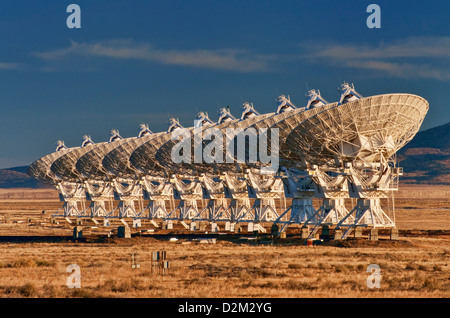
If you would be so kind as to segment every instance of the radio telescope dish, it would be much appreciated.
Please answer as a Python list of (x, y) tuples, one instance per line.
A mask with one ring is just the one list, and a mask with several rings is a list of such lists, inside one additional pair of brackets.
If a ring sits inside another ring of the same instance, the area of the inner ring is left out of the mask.
[[(117, 131), (113, 130), (111, 137), (108, 143), (102, 144), (83, 155), (78, 161), (76, 165), (77, 169), (87, 178), (91, 179), (108, 181), (112, 178), (114, 178), (114, 175), (108, 172), (106, 168), (103, 165), (103, 160), (107, 154), (113, 150), (121, 145), (137, 138), (138, 137), (122, 138)], [(141, 125), (141, 130), (139, 135), (143, 135), (143, 129), (147, 129), (146, 130), (150, 135), (151, 133), (146, 125)]]
[[(204, 157), (201, 164), (196, 164), (196, 170), (202, 173), (217, 171), (240, 172), (241, 168), (235, 163), (244, 163), (242, 162), (238, 162), (238, 156), (242, 150), (244, 150), (244, 157), (246, 153), (245, 149), (238, 149), (238, 138), (245, 138), (246, 134), (250, 140), (251, 136), (255, 136), (254, 132), (246, 129), (257, 123), (272, 116), (276, 113), (261, 114), (255, 110), (253, 105), (247, 102), (243, 104), (240, 120), (232, 122), (228, 125), (217, 129), (225, 142), (223, 144), (225, 148), (223, 151), (222, 160), (218, 160), (211, 162), (206, 161)], [(212, 127), (210, 131), (206, 133), (213, 136), (215, 127)], [(229, 131), (234, 131), (236, 134), (227, 135)], [(229, 145), (234, 146), (232, 150), (228, 148)], [(208, 144), (204, 142), (203, 149)]]
[(54, 183), (56, 178), (55, 174), (51, 171), (51, 167), (54, 162), (61, 157), (77, 148), (78, 147), (67, 148), (62, 141), (58, 141), (58, 145), (57, 146), (56, 151), (41, 158), (32, 163), (29, 167), (27, 173), (31, 176), (39, 180), (42, 180), (49, 183)]
[[(164, 169), (158, 162), (155, 157), (156, 154), (160, 147), (168, 141), (176, 134), (178, 130), (183, 128), (177, 119), (171, 118), (169, 121), (169, 127), (167, 132), (155, 138), (148, 141), (136, 148), (130, 157), (130, 161), (133, 166), (141, 173), (148, 175), (155, 176), (164, 176)], [(188, 132), (193, 129), (193, 127), (187, 129)]]
[[(319, 92), (311, 89), (307, 102), (307, 107), (297, 108), (290, 100), (290, 98), (283, 95), (279, 96), (277, 100), (278, 103), (277, 112), (271, 116), (269, 116), (262, 120), (256, 122), (247, 128), (254, 128), (248, 132), (258, 134), (258, 147), (261, 147), (260, 141), (266, 139), (266, 154), (273, 151), (278, 152), (281, 161), (282, 157), (282, 152), (284, 149), (283, 145), (290, 131), (297, 126), (295, 123), (299, 123), (305, 118), (313, 115), (330, 107), (330, 104), (324, 104), (326, 101), (321, 97)], [(262, 163), (258, 157), (258, 161), (252, 163), (248, 161), (246, 163), (247, 166), (255, 168), (266, 166), (269, 164)], [(272, 146), (272, 132), (278, 133), (278, 142), (274, 142)], [(245, 147), (246, 157), (247, 159), (249, 156), (249, 147)], [(313, 90), (315, 94), (310, 94)], [(261, 154), (261, 149), (257, 152)], [(310, 106), (314, 103), (315, 107)], [(275, 148), (271, 149), (273, 145)]]
[(184, 162), (176, 163), (173, 161), (172, 154), (173, 149), (181, 142), (187, 143), (185, 149), (189, 148), (190, 152), (190, 160), (194, 160), (194, 149), (196, 142), (194, 135), (200, 134), (205, 130), (209, 128), (215, 127), (218, 125), (209, 118), (207, 113), (203, 112), (199, 112), (195, 120), (194, 128), (189, 128), (188, 135), (184, 136), (182, 141), (177, 138), (172, 138), (168, 140), (163, 144), (159, 148), (156, 152), (155, 157), (161, 167), (168, 170), (175, 174), (192, 174), (192, 167), (189, 162)]
[(379, 161), (381, 156), (388, 159), (415, 136), (429, 108), (428, 102), (421, 97), (409, 94), (385, 94), (349, 101), (344, 104), (340, 104), (307, 118), (291, 131), (286, 141), (286, 145), (294, 155), (305, 158), (306, 161), (312, 164), (334, 166), (341, 167), (343, 163), (358, 160), (369, 162)]
[(108, 153), (106, 155), (103, 159), (102, 164), (105, 169), (111, 174), (121, 178), (128, 179), (137, 179), (142, 177), (143, 173), (139, 171), (133, 166), (132, 166), (130, 161), (130, 157), (135, 150), (143, 144), (159, 137), (167, 132), (160, 132), (158, 133), (150, 134), (138, 137), (124, 143), (116, 147)]
[(92, 141), (90, 137), (85, 135), (83, 137), (83, 141), (81, 147), (78, 147), (62, 156), (53, 162), (51, 169), (55, 176), (61, 180), (68, 181), (77, 182), (83, 178), (80, 173), (76, 168), (76, 164), (79, 158), (100, 144), (96, 144)]
[[(278, 152), (281, 166), (288, 166), (297, 165), (301, 159), (293, 155), (290, 149), (286, 144), (286, 141), (291, 131), (307, 118), (314, 115), (336, 106), (338, 103), (330, 103), (318, 107), (307, 109), (297, 109), (292, 112), (278, 115), (271, 118), (268, 124), (273, 123), (267, 130), (278, 129), (278, 143), (274, 144), (279, 148), (272, 150)], [(272, 145), (271, 135), (267, 135), (267, 144), (270, 151), (272, 151), (271, 147)]]

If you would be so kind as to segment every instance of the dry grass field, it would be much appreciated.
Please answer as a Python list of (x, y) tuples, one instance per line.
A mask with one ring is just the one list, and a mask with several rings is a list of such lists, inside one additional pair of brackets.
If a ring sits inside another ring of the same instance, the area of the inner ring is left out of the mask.
[[(62, 206), (53, 190), (0, 189), (0, 297), (135, 297), (140, 298), (217, 297), (268, 298), (342, 297), (450, 297), (450, 186), (407, 186), (395, 195), (396, 220), (400, 233), (399, 240), (393, 241), (382, 235), (379, 241), (368, 241), (367, 238), (325, 242), (316, 246), (306, 246), (299, 237), (297, 228), (290, 229), (286, 240), (261, 234), (255, 239), (242, 239), (237, 235), (218, 235), (216, 243), (202, 244), (183, 234), (183, 230), (135, 233), (131, 239), (116, 238), (115, 232), (88, 221), (84, 222), (86, 240), (71, 241), (73, 225), (64, 221), (50, 222), (50, 216)], [(170, 266), (166, 274), (152, 273), (151, 252), (166, 250)], [(78, 264), (81, 270), (81, 288), (67, 288), (66, 283), (69, 274), (66, 269), (69, 264)], [(381, 283), (380, 288), (368, 288), (367, 283), (369, 263), (380, 265)], [(131, 254), (135, 254), (139, 268), (131, 268)], [(178, 237), (179, 241), (169, 241), (169, 237)], [(242, 233), (242, 237), (249, 238), (252, 234)], [(152, 228), (147, 222), (142, 228)], [(112, 237), (106, 237), (109, 231)]]

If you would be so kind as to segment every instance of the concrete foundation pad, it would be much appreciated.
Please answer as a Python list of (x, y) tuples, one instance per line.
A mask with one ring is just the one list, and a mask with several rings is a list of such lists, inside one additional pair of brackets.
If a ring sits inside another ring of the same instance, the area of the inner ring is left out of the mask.
[(399, 238), (399, 234), (398, 229), (394, 228), (390, 230), (390, 239), (393, 240), (398, 240)]
[(370, 230), (369, 236), (369, 240), (374, 241), (378, 241), (378, 229), (374, 228)]
[(342, 230), (335, 230), (334, 235), (334, 240), (342, 240), (343, 233)]

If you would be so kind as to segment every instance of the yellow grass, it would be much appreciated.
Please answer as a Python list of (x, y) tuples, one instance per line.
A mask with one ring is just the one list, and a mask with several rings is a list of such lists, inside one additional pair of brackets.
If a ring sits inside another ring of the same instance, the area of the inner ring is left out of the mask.
[[(96, 235), (105, 234), (109, 231), (101, 228), (91, 229), (92, 223), (86, 223), (85, 233), (91, 238), (86, 242), (60, 241), (46, 242), (41, 238), (47, 236), (71, 236), (73, 225), (61, 220), (57, 223), (50, 223), (50, 215), (61, 206), (50, 190), (1, 190), (0, 195), (0, 236), (33, 236), (42, 237), (31, 241), (18, 242), (12, 239), (0, 241), (0, 297), (230, 297), (272, 297), (450, 297), (449, 265), (450, 255), (449, 187), (425, 188), (413, 186), (411, 190), (396, 194), (396, 218), (401, 237), (398, 241), (381, 240), (376, 242), (350, 240), (344, 244), (307, 247), (295, 236), (297, 229), (289, 230), (291, 235), (285, 240), (272, 240), (268, 238), (256, 244), (238, 239), (218, 240), (216, 244), (200, 244), (184, 239), (174, 242), (150, 237), (116, 238), (96, 239)], [(165, 249), (171, 266), (167, 275), (152, 274), (151, 252)], [(81, 289), (66, 287), (67, 274), (66, 269), (69, 264), (78, 264), (81, 269)], [(367, 288), (367, 277), (371, 274), (366, 272), (368, 264), (378, 264), (381, 269), (381, 288)], [(140, 268), (131, 268), (131, 253), (136, 254)]]
[[(440, 239), (407, 239), (413, 245), (397, 248), (369, 247), (342, 248), (326, 246), (315, 247), (297, 246), (251, 246), (227, 242), (220, 242), (216, 244), (188, 244), (161, 242), (151, 239), (133, 239), (115, 244), (71, 243), (62, 244), (46, 243), (6, 244), (1, 246), (2, 258), (0, 265), (0, 292), (2, 297), (220, 297), (418, 297), (449, 297), (448, 266), (450, 249), (448, 243), (444, 247)], [(151, 274), (151, 251), (166, 249), (171, 268), (166, 275)], [(77, 263), (81, 268), (81, 289), (71, 289), (66, 286), (67, 273), (66, 266)], [(366, 271), (368, 264), (378, 264), (381, 269), (381, 289), (369, 289), (366, 282), (369, 275)], [(131, 253), (136, 253), (141, 268), (131, 269)]]

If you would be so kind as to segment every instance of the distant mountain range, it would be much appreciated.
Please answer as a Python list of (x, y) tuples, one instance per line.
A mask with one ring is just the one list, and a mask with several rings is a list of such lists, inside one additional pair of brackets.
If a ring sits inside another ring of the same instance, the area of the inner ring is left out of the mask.
[(48, 184), (30, 177), (27, 173), (28, 166), (19, 166), (21, 167), (16, 167), (5, 169), (0, 169), (0, 188), (51, 188), (52, 186)]
[[(400, 182), (411, 184), (450, 184), (450, 123), (419, 132), (410, 143), (400, 150), (398, 154), (399, 166), (404, 168), (404, 175), (400, 177)], [(0, 188), (50, 188), (51, 185), (34, 179), (26, 174), (28, 166), (23, 166), (4, 169), (0, 169)]]
[(399, 166), (404, 168), (404, 174), (400, 179), (403, 183), (438, 184), (450, 184), (450, 123), (419, 132), (410, 143), (400, 150), (398, 154)]

